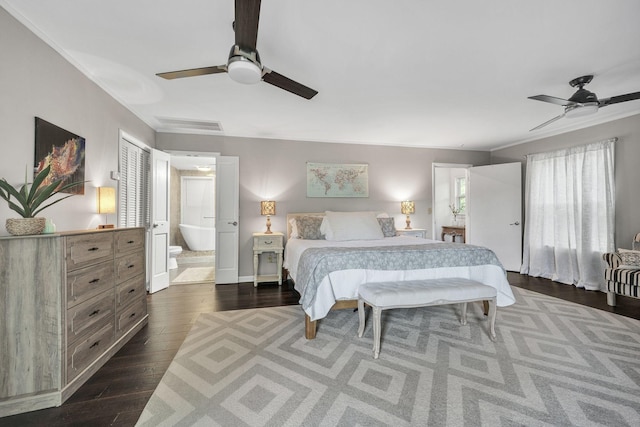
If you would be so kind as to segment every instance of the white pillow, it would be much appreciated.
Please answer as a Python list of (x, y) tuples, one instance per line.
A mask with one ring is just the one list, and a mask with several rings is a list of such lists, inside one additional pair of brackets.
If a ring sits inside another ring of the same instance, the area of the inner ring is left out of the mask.
[(325, 235), (326, 240), (340, 241), (355, 240), (364, 240), (383, 239), (384, 236), (375, 212), (339, 212), (325, 211), (326, 216)]
[(321, 234), (324, 235), (326, 240), (333, 240), (333, 233), (330, 227), (329, 221), (326, 215), (323, 218), (320, 229)]
[(289, 238), (292, 239), (298, 239), (299, 237), (296, 220), (295, 218), (291, 218), (289, 221), (291, 232)]

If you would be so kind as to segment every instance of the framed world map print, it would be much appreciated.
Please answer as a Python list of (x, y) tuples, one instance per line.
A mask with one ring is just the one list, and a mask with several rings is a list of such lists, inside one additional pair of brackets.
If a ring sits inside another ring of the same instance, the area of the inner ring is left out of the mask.
[(315, 163), (307, 162), (307, 197), (368, 197), (368, 164), (343, 164)]

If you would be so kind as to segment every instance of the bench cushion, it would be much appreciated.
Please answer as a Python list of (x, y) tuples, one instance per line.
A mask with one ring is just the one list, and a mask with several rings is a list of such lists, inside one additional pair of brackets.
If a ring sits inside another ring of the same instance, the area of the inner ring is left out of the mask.
[(441, 278), (439, 279), (415, 280), (396, 282), (378, 282), (368, 283), (359, 287), (359, 296), (368, 303), (375, 306), (385, 308), (408, 306), (413, 306), (447, 304), (468, 301), (495, 298), (497, 294), (496, 288), (471, 280), (462, 278)]

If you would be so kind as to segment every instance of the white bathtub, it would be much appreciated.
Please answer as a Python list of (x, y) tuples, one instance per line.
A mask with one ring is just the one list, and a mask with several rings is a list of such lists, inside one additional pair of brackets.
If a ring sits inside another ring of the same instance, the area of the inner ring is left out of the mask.
[(215, 228), (211, 227), (205, 227), (183, 224), (179, 224), (180, 231), (184, 239), (190, 250), (195, 251), (206, 251), (215, 250)]

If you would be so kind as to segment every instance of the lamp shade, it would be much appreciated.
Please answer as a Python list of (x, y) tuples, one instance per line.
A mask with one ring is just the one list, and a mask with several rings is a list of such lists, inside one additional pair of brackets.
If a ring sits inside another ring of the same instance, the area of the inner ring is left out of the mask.
[(261, 201), (261, 215), (275, 215), (276, 213), (276, 202), (274, 201)]
[(98, 213), (103, 214), (108, 214), (116, 212), (116, 201), (115, 188), (111, 187), (98, 187), (97, 191), (98, 199)]
[(401, 204), (401, 213), (404, 214), (413, 214), (415, 211), (415, 206), (414, 201), (402, 201)]

